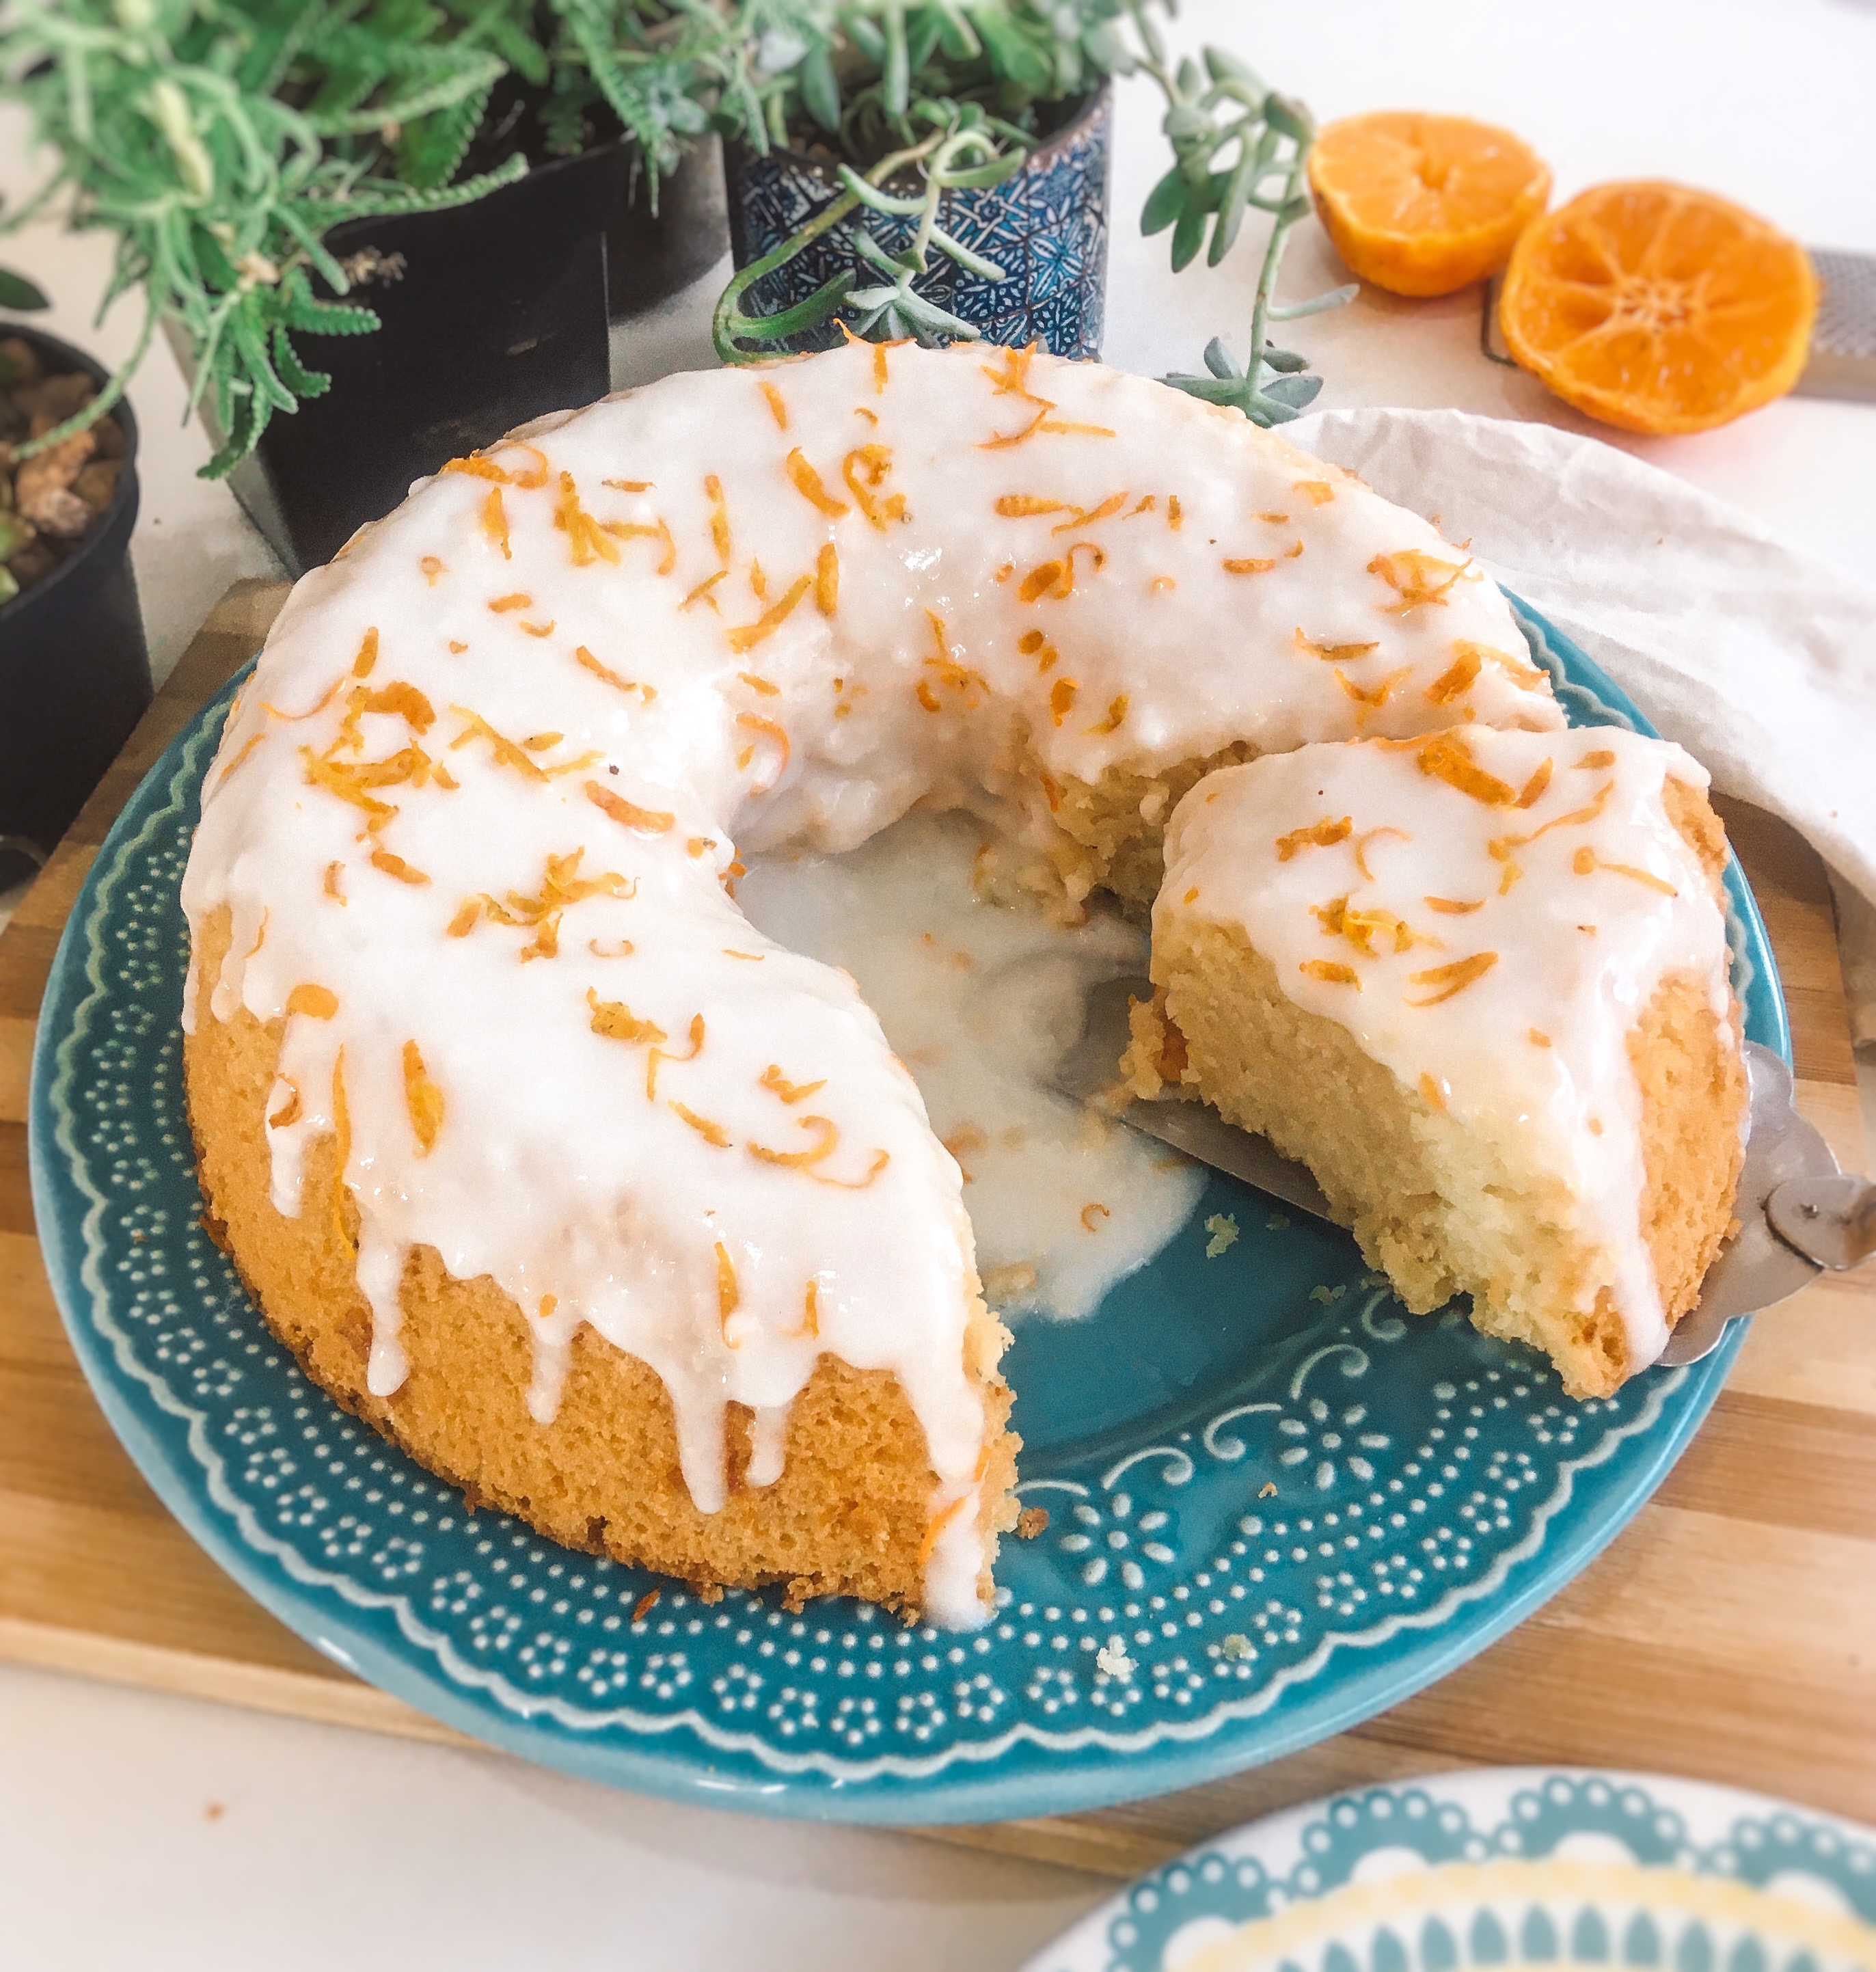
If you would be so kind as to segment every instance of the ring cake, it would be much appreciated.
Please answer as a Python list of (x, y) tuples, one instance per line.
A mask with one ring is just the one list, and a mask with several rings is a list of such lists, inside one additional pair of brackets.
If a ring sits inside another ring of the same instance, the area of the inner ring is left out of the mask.
[(915, 806), (967, 808), (1024, 844), (1072, 905), (1100, 886), (1143, 905), (1159, 891), (1164, 818), (1211, 768), (1322, 740), (1420, 735), (1466, 720), (1556, 740), (1562, 718), (1496, 588), (1425, 523), (1241, 419), (1144, 380), (1021, 351), (860, 346), (767, 369), (686, 375), (537, 426), (443, 471), (296, 588), (227, 724), (184, 885), (192, 942), (187, 1084), (211, 1215), (270, 1323), (318, 1382), (438, 1473), (559, 1539), (693, 1581), (860, 1595), (951, 1626), (981, 1620), (1014, 1475), (999, 1324), (980, 1297), (958, 1171), (850, 978), (765, 941), (734, 902), (739, 851), (850, 849)]
[(1702, 769), (1677, 746), (1607, 727), (1542, 735), (1467, 726), (1414, 741), (1320, 744), (1216, 773), (1189, 795), (1173, 815), (1153, 933), (1153, 1006), (1136, 1006), (1128, 1066), (1135, 1092), (1154, 1096), (1170, 1081), (1303, 1161), (1410, 1308), (1423, 1313), (1467, 1291), (1480, 1328), (1548, 1351), (1573, 1396), (1603, 1396), (1658, 1357), (1731, 1227), (1747, 1099), (1718, 883), (1726, 849)]

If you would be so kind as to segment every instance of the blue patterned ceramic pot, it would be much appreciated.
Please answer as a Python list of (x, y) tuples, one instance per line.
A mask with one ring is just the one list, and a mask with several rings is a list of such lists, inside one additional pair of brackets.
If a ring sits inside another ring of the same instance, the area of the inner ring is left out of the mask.
[[(1019, 171), (996, 187), (948, 192), (940, 208), (939, 225), (967, 248), (1006, 270), (1001, 282), (984, 280), (936, 252), (918, 292), (980, 330), (985, 341), (1019, 348), (1034, 341), (1048, 352), (1069, 358), (1098, 357), (1104, 322), (1113, 90), (1104, 83), (1064, 127), (1039, 143)], [(840, 194), (834, 171), (801, 152), (776, 149), (763, 157), (734, 143), (725, 145), (732, 251), (739, 269), (771, 251)], [(796, 258), (756, 282), (742, 304), (750, 315), (770, 315), (801, 302), (842, 270), (856, 267), (868, 282), (879, 279), (855, 254), (853, 227), (859, 220), (889, 254), (910, 245), (917, 221), (867, 211), (810, 243)], [(837, 322), (831, 321), (779, 345), (791, 351), (834, 347), (842, 340)], [(893, 193), (915, 193), (915, 179), (889, 186)]]

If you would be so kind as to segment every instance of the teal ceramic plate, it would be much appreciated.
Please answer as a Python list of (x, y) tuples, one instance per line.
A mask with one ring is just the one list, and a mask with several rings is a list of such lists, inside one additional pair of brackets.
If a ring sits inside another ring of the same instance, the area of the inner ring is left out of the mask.
[[(204, 1546), (269, 1609), (344, 1666), (455, 1727), (527, 1757), (618, 1784), (785, 1814), (877, 1821), (975, 1820), (1068, 1810), (1189, 1784), (1282, 1754), (1380, 1712), (1473, 1654), (1571, 1579), (1644, 1501), (1708, 1411), (1739, 1339), (1691, 1370), (1643, 1374), (1610, 1401), (1573, 1404), (1540, 1359), (1477, 1335), (1458, 1311), (1410, 1320), (1344, 1236), (1215, 1178), (1184, 1231), (1082, 1324), (1022, 1324), (1010, 1356), (1026, 1503), (1049, 1510), (1043, 1535), (1005, 1544), (995, 1621), (971, 1636), (905, 1628), (874, 1608), (830, 1601), (790, 1615), (773, 1596), (730, 1593), (713, 1605), (641, 1572), (572, 1552), (463, 1502), (302, 1379), (204, 1231), (180, 1081), (179, 1017), (187, 949), (177, 890), (225, 702), (219, 698), (170, 749), (132, 800), (100, 854), (61, 944), (41, 1016), (31, 1104), (34, 1197), (48, 1267), (77, 1353), (110, 1420), (151, 1484)], [(1735, 974), (1753, 1038), (1789, 1055), (1782, 1001), (1758, 916), (1737, 867), (1728, 874)], [(1526, 632), (1577, 723), (1638, 723), (1634, 708), (1572, 645), (1532, 618)], [(1233, 1216), (1240, 1239), (1209, 1260), (1204, 1219)]]
[(1640, 1775), (1496, 1768), (1341, 1795), (1248, 1825), (1144, 1877), (1029, 1962), (1026, 1972), (1456, 1972), (1470, 1967), (1672, 1967), (1675, 1972), (1876, 1972), (1876, 1831), (1729, 1788)]

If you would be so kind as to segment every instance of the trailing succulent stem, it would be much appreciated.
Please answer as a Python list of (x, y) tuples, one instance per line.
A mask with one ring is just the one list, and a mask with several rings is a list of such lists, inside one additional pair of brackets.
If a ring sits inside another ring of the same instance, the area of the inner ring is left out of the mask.
[(1176, 161), (1150, 193), (1142, 217), (1142, 231), (1150, 237), (1171, 227), (1173, 269), (1183, 269), (1207, 243), (1207, 263), (1216, 266), (1232, 247), (1249, 209), (1268, 213), (1272, 221), (1254, 299), (1248, 365), (1241, 371), (1222, 338), (1214, 338), (1205, 351), (1207, 377), (1174, 373), (1163, 380), (1209, 403), (1232, 406), (1265, 427), (1292, 420), (1317, 396), (1323, 380), (1307, 374), (1307, 358), (1271, 343), (1267, 325), (1314, 314), (1352, 300), (1359, 289), (1352, 283), (1284, 308), (1274, 303), (1277, 278), (1290, 232), (1312, 210), (1305, 175), (1315, 127), (1306, 107), (1271, 90), (1238, 59), (1215, 47), (1205, 49), (1203, 72), (1188, 57), (1170, 70), (1157, 32), (1141, 6), (1130, 8), (1144, 52), (1135, 65), (1158, 83), (1169, 104), (1163, 126)]

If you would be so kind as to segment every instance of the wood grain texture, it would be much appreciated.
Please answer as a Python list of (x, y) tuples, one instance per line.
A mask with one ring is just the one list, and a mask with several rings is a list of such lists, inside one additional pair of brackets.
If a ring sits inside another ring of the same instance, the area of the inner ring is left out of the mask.
[[(1711, 1417), (1652, 1502), (1591, 1568), (1517, 1631), (1447, 1678), (1357, 1729), (1260, 1768), (1176, 1794), (1082, 1815), (930, 1832), (945, 1840), (1126, 1876), (1242, 1820), (1335, 1789), (1463, 1765), (1502, 1761), (1625, 1765), (1732, 1782), (1876, 1821), (1876, 1283), (1828, 1278), (1757, 1324)], [(0, 1658), (436, 1742), (460, 1742), (451, 1731), (354, 1679), (278, 1624), (195, 1546), (136, 1474), (93, 1401), (64, 1335), (34, 1241), (24, 1162), (27, 1086), (34, 1018), (61, 928), (110, 821), (165, 745), (259, 642), (286, 593), (283, 586), (243, 583), (225, 596), (0, 939)], [(1865, 1166), (1829, 893), (1818, 859), (1784, 824), (1735, 803), (1721, 808), (1763, 909), (1792, 1010), (1801, 1104), (1850, 1168)]]

